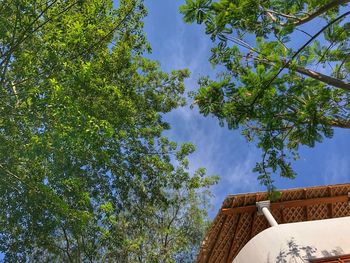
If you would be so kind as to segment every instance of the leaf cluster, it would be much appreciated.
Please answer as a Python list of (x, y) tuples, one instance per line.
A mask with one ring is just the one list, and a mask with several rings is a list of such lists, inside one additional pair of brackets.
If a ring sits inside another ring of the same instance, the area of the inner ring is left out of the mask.
[(194, 146), (190, 144), (178, 145), (163, 136), (163, 132), (171, 127), (161, 118), (164, 114), (184, 104), (184, 80), (190, 73), (186, 70), (179, 70), (168, 73), (161, 71), (158, 63), (144, 57), (150, 50), (143, 31), (143, 18), (148, 13), (140, 0), (120, 0), (117, 8), (113, 8), (113, 1), (60, 1), (1, 1), (0, 8), (0, 134), (0, 223), (0, 250), (4, 254), (6, 262), (25, 262), (29, 261), (56, 262), (174, 262), (176, 257), (192, 257), (198, 245), (206, 225), (206, 206), (209, 194), (206, 189), (217, 181), (216, 177), (206, 177), (203, 169), (192, 175), (188, 170), (188, 155), (194, 151)]
[[(342, 12), (342, 5), (348, 7), (348, 1), (316, 1), (312, 0), (294, 1), (281, 1), (223, 0), (217, 1), (187, 0), (180, 10), (184, 17), (185, 22), (196, 22), (205, 26), (207, 34), (214, 43), (210, 60), (213, 66), (223, 70), (214, 81), (203, 76), (199, 81), (200, 88), (193, 94), (194, 102), (205, 116), (210, 114), (218, 118), (220, 125), (227, 124), (229, 129), (240, 129), (248, 141), (256, 141), (257, 145), (262, 151), (262, 161), (257, 164), (254, 170), (258, 173), (259, 180), (271, 191), (275, 189), (272, 176), (278, 174), (283, 177), (294, 178), (295, 174), (291, 165), (293, 159), (298, 159), (298, 151), (301, 146), (313, 147), (325, 138), (331, 138), (335, 127), (350, 128), (349, 95), (350, 88), (349, 67), (350, 50), (348, 12)], [(300, 26), (308, 23), (309, 28), (316, 28), (315, 32), (308, 33)], [(300, 46), (300, 40), (306, 43)]]

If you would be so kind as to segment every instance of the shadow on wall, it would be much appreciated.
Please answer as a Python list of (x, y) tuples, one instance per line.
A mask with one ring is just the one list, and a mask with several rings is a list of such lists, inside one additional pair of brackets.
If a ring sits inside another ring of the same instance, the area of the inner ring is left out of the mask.
[[(303, 262), (309, 262), (310, 259), (316, 259), (315, 255), (318, 249), (312, 246), (304, 246), (298, 245), (294, 238), (292, 237), (287, 243), (287, 245), (288, 249), (280, 250), (280, 251), (278, 255), (274, 260), (270, 258), (270, 255), (268, 255), (267, 263), (272, 263), (272, 262), (276, 263)], [(336, 248), (329, 250), (323, 250), (321, 251), (322, 257), (326, 257), (339, 256), (344, 254), (344, 250), (340, 247), (336, 247)]]

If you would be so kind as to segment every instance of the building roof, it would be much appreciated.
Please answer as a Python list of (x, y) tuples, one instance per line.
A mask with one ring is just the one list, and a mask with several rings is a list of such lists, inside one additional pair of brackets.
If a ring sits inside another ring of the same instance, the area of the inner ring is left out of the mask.
[[(202, 263), (206, 262), (215, 263), (231, 262), (248, 241), (265, 229), (269, 227), (268, 223), (264, 216), (257, 214), (256, 202), (266, 200), (267, 196), (267, 192), (261, 192), (257, 193), (252, 193), (235, 195), (231, 195), (226, 198), (222, 206), (210, 227), (203, 241), (198, 255), (197, 262)], [(339, 185), (334, 185), (294, 189), (282, 190), (280, 200), (271, 203), (270, 210), (276, 221), (280, 224), (341, 217), (350, 216), (350, 211), (349, 200), (350, 184), (343, 184)]]

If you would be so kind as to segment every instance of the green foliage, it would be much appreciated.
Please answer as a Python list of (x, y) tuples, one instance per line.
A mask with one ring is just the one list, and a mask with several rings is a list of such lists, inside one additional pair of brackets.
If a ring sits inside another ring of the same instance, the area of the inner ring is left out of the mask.
[[(349, 22), (348, 1), (311, 0), (295, 1), (274, 1), (232, 0), (206, 1), (187, 0), (180, 10), (184, 17), (185, 22), (197, 22), (205, 25), (206, 31), (215, 44), (210, 61), (215, 66), (224, 70), (215, 81), (205, 78), (199, 80), (200, 89), (194, 94), (194, 104), (198, 105), (201, 113), (205, 115), (211, 114), (217, 117), (221, 125), (226, 123), (230, 129), (240, 129), (248, 141), (257, 140), (257, 145), (263, 152), (262, 161), (257, 164), (254, 170), (259, 173), (259, 179), (272, 193), (275, 188), (271, 176), (277, 173), (284, 177), (294, 178), (295, 174), (291, 166), (291, 159), (298, 159), (298, 151), (301, 145), (312, 147), (325, 138), (332, 138), (334, 127), (350, 128), (349, 94), (350, 88), (349, 66), (350, 61)], [(315, 33), (320, 30), (320, 34), (313, 36), (303, 30), (300, 26), (307, 23), (311, 25), (307, 28), (315, 28)], [(301, 39), (309, 43), (299, 50)], [(346, 5), (345, 12), (341, 12), (341, 5)]]
[(160, 71), (158, 63), (143, 57), (150, 49), (143, 32), (143, 17), (147, 14), (141, 0), (123, 0), (118, 2), (118, 8), (113, 8), (113, 1), (78, 0), (74, 1), (1, 1), (0, 8), (0, 115), (0, 212), (0, 249), (8, 262), (173, 262), (178, 258), (193, 257), (207, 223), (205, 219), (209, 193), (206, 189), (216, 182), (217, 178), (205, 177), (203, 169), (191, 176), (188, 171), (188, 155), (194, 151), (193, 144), (178, 145), (161, 136), (164, 130), (169, 129), (169, 125), (162, 120), (162, 115), (183, 104), (184, 80), (189, 74), (187, 70), (180, 70), (167, 73)]

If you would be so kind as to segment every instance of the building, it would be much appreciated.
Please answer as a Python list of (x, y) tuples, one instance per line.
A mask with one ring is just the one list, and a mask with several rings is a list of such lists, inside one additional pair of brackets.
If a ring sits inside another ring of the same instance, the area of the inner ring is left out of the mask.
[(267, 199), (267, 193), (254, 193), (231, 195), (227, 197), (203, 240), (197, 260), (198, 263), (287, 263), (291, 262), (295, 263), (304, 262), (316, 263), (337, 262), (350, 263), (350, 184), (283, 190), (280, 200), (270, 203)]

